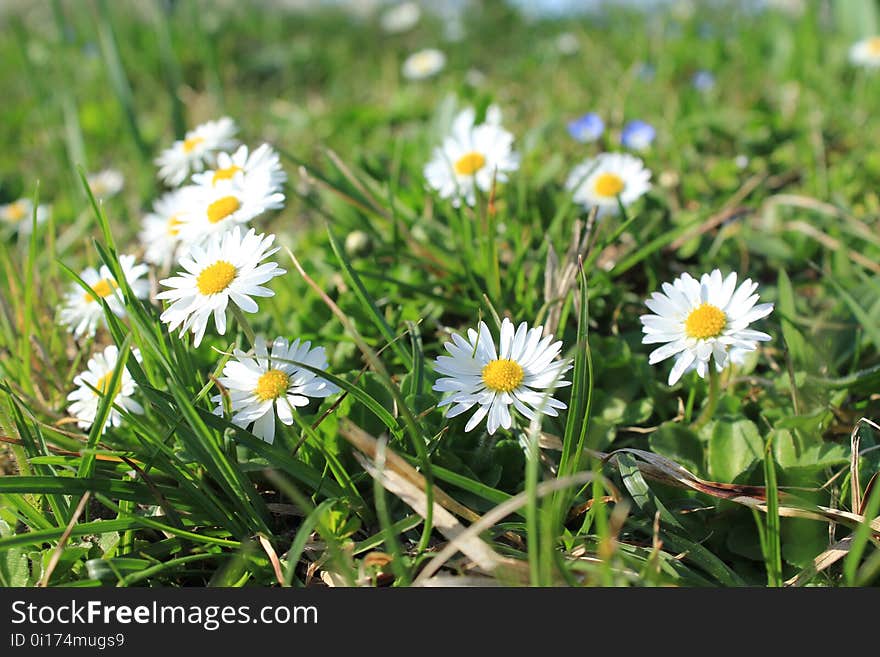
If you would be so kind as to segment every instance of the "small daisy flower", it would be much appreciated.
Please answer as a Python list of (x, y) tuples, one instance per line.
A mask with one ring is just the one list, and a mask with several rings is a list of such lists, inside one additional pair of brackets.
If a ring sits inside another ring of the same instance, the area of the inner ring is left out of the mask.
[(187, 179), (191, 171), (203, 171), (206, 164), (213, 165), (217, 151), (229, 150), (236, 145), (235, 135), (237, 131), (236, 123), (229, 117), (224, 117), (218, 120), (207, 122), (186, 133), (185, 139), (175, 141), (171, 147), (163, 151), (154, 162), (159, 168), (158, 176), (171, 186), (178, 186)]
[[(99, 324), (107, 326), (102, 305), (75, 282), (70, 285), (58, 314), (58, 322), (67, 328), (77, 339), (84, 335), (90, 337), (94, 335)], [(120, 318), (126, 316), (122, 293), (107, 265), (101, 265), (100, 270), (90, 267), (81, 272), (80, 277), (94, 291), (97, 296), (104, 299), (113, 313)], [(147, 264), (137, 263), (133, 255), (120, 255), (119, 260), (125, 279), (138, 299), (145, 299), (149, 292), (149, 283), (144, 277), (148, 270)]]
[(443, 198), (451, 198), (454, 206), (458, 207), (462, 199), (472, 207), (476, 202), (475, 190), (490, 191), (494, 179), (501, 183), (506, 182), (509, 173), (518, 169), (520, 156), (512, 150), (513, 136), (500, 126), (500, 109), (492, 105), (487, 111), (485, 123), (475, 126), (475, 112), (473, 108), (464, 109), (454, 120), (450, 134), (445, 138), (442, 146), (435, 149), (431, 161), (425, 166), (424, 173), (428, 183)]
[(603, 121), (599, 115), (595, 113), (589, 113), (569, 122), (567, 126), (568, 131), (572, 138), (582, 143), (588, 143), (597, 141), (602, 136), (605, 127)]
[(880, 36), (874, 36), (859, 41), (852, 45), (849, 51), (849, 59), (852, 64), (869, 68), (876, 68), (880, 67)]
[(541, 415), (558, 416), (557, 409), (565, 409), (567, 405), (549, 396), (553, 389), (569, 385), (561, 376), (571, 368), (570, 360), (556, 360), (562, 345), (561, 341), (553, 342), (553, 335), (541, 338), (542, 326), (530, 329), (524, 321), (515, 330), (512, 322), (506, 318), (501, 322), (500, 347), (497, 351), (491, 334), (485, 322), (480, 322), (478, 331), (469, 328), (467, 341), (458, 334), (452, 334), (452, 341), (444, 345), (450, 356), (439, 356), (435, 361), (435, 371), (445, 376), (436, 380), (432, 390), (453, 393), (437, 405), (442, 406), (453, 405), (446, 413), (446, 417), (453, 417), (478, 407), (465, 426), (465, 431), (470, 431), (486, 417), (488, 434), (494, 434), (499, 427), (509, 429), (512, 425), (510, 406), (530, 421)]
[[(275, 415), (287, 426), (293, 423), (293, 408), (307, 406), (312, 398), (323, 398), (339, 392), (339, 388), (307, 369), (300, 367), (299, 362), (323, 371), (329, 367), (323, 346), (311, 349), (311, 342), (300, 343), (299, 339), (290, 344), (286, 338), (277, 337), (268, 350), (264, 336), (256, 336), (253, 354), (236, 349), (234, 353), (235, 358), (226, 364), (219, 382), (228, 393), (233, 423), (243, 428), (253, 423), (252, 432), (258, 437), (271, 444), (275, 435)], [(212, 401), (218, 405), (214, 413), (221, 416), (224, 412), (223, 395), (212, 396)]]
[(626, 208), (651, 189), (650, 181), (651, 172), (644, 167), (642, 160), (629, 154), (617, 153), (603, 153), (594, 158), (587, 159), (573, 169), (566, 183), (566, 188), (572, 192), (574, 200), (588, 209), (598, 205), (598, 217), (619, 212), (618, 197)]
[(269, 175), (249, 179), (241, 178), (222, 180), (216, 184), (194, 186), (191, 194), (188, 198), (188, 208), (181, 214), (180, 239), (189, 244), (201, 244), (210, 236), (227, 232), (234, 226), (246, 223), (265, 212), (283, 207), (285, 195), (272, 190)]
[(194, 346), (199, 346), (206, 330), (208, 321), (212, 314), (218, 333), (224, 335), (226, 328), (226, 310), (230, 301), (245, 312), (254, 313), (259, 309), (252, 297), (270, 297), (275, 293), (261, 285), (285, 273), (275, 262), (260, 263), (278, 251), (278, 247), (270, 248), (276, 236), (255, 233), (253, 228), (243, 235), (239, 226), (230, 231), (221, 235), (212, 235), (204, 246), (194, 245), (179, 261), (184, 271), (173, 277), (161, 280), (160, 284), (171, 289), (158, 293), (157, 298), (172, 300), (159, 319), (169, 325), (169, 332), (181, 326), (180, 337), (190, 330), (194, 335)]
[(446, 63), (446, 57), (444, 53), (437, 49), (424, 49), (414, 53), (407, 57), (402, 66), (402, 73), (404, 77), (410, 80), (419, 80), (426, 79), (435, 75), (442, 71)]
[(563, 32), (558, 35), (555, 40), (555, 47), (560, 54), (567, 56), (577, 53), (580, 49), (580, 43), (578, 38), (574, 33), (568, 32)]
[(409, 1), (401, 3), (385, 11), (380, 18), (380, 26), (386, 33), (393, 34), (405, 32), (411, 29), (418, 23), (421, 16), (421, 10), (419, 6), (416, 2)]
[[(10, 226), (18, 233), (24, 235), (28, 234), (32, 231), (33, 213), (33, 203), (31, 199), (27, 198), (22, 198), (8, 204), (0, 205), (0, 221)], [(49, 207), (40, 203), (37, 208), (36, 219), (38, 225), (43, 223), (48, 219), (49, 213)]]
[[(93, 423), (103, 396), (110, 393), (110, 383), (118, 361), (119, 352), (115, 345), (110, 345), (89, 360), (86, 369), (75, 377), (73, 382), (78, 388), (68, 395), (67, 399), (72, 402), (68, 408), (69, 414), (76, 419), (78, 427), (89, 429)], [(117, 390), (112, 403), (130, 413), (143, 414), (144, 408), (131, 397), (136, 393), (137, 385), (126, 368), (121, 374)], [(124, 415), (115, 407), (110, 410), (109, 423), (115, 427), (120, 426)], [(140, 362), (141, 356), (137, 349), (132, 349), (132, 356)]]
[(656, 136), (656, 131), (654, 127), (644, 121), (638, 120), (634, 120), (627, 123), (622, 130), (620, 139), (623, 147), (638, 151), (643, 151), (649, 149)]
[(231, 155), (223, 151), (217, 155), (216, 168), (196, 174), (191, 177), (196, 185), (207, 187), (215, 187), (227, 181), (234, 181), (245, 187), (253, 186), (266, 188), (266, 193), (280, 192), (287, 179), (286, 173), (282, 167), (278, 153), (268, 144), (263, 144), (251, 152), (245, 144), (241, 146)]
[(644, 335), (643, 344), (665, 343), (650, 354), (649, 363), (654, 364), (671, 357), (676, 357), (667, 382), (672, 386), (687, 372), (695, 369), (701, 378), (705, 378), (708, 370), (710, 358), (714, 357), (716, 369), (721, 372), (730, 362), (741, 363), (747, 352), (756, 350), (758, 342), (772, 339), (768, 334), (750, 329), (749, 324), (770, 314), (774, 307), (772, 303), (758, 304), (757, 284), (746, 278), (737, 289), (737, 274), (733, 272), (723, 279), (720, 270), (716, 269), (709, 274), (703, 274), (699, 281), (685, 272), (671, 284), (663, 283), (663, 293), (654, 292), (645, 304), (654, 314), (641, 315)]
[(87, 175), (87, 182), (92, 193), (97, 199), (105, 199), (116, 195), (124, 188), (124, 177), (122, 173), (114, 169), (106, 169), (99, 172)]
[(183, 249), (180, 232), (183, 223), (182, 216), (191, 208), (191, 199), (194, 187), (187, 186), (166, 193), (153, 202), (153, 211), (145, 215), (143, 222), (143, 228), (139, 235), (141, 242), (145, 249), (144, 257), (146, 261), (160, 268), (167, 268), (180, 256)]

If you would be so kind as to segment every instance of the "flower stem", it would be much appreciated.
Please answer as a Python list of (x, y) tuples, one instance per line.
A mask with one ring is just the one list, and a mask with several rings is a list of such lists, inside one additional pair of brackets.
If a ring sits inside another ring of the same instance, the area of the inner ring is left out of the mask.
[(239, 326), (245, 334), (251, 346), (255, 345), (255, 335), (253, 330), (243, 312), (235, 303), (231, 303), (230, 307), (235, 318)]
[(713, 416), (717, 407), (720, 395), (720, 375), (715, 365), (714, 356), (708, 364), (709, 374), (709, 388), (707, 401), (700, 415), (691, 425), (691, 429), (695, 431), (704, 426)]

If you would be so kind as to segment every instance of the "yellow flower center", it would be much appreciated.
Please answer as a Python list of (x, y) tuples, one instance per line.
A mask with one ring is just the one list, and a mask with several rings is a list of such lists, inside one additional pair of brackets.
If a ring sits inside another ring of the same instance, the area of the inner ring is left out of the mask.
[(239, 209), (240, 203), (236, 197), (232, 196), (225, 196), (215, 201), (208, 206), (207, 213), (210, 223), (215, 224), (224, 219)]
[(28, 215), (26, 205), (22, 201), (18, 201), (9, 205), (7, 209), (7, 218), (12, 222), (18, 222), (24, 219)]
[(455, 172), (460, 175), (465, 175), (469, 176), (473, 175), (485, 166), (486, 162), (485, 156), (477, 152), (473, 151), (466, 154), (456, 161), (454, 165)]
[(880, 56), (880, 37), (873, 37), (868, 40), (867, 45), (867, 52), (873, 56)]
[(521, 366), (517, 362), (507, 359), (499, 359), (489, 362), (482, 370), (482, 380), (488, 389), (498, 392), (509, 392), (515, 389), (520, 385), (524, 378), (524, 372)]
[[(105, 278), (100, 280), (92, 286), (92, 290), (101, 298), (105, 298), (112, 294), (117, 288), (115, 281)], [(83, 294), (84, 300), (88, 303), (94, 301), (94, 298), (87, 292)]]
[[(103, 395), (107, 395), (109, 391), (110, 383), (113, 375), (113, 371), (107, 373), (98, 379), (94, 385), (94, 388)], [(95, 396), (98, 396), (97, 392)]]
[(205, 140), (201, 137), (191, 137), (184, 140), (183, 145), (183, 149), (185, 153), (189, 153)]
[(260, 376), (255, 390), (255, 394), (260, 401), (274, 400), (282, 396), (287, 391), (289, 384), (289, 377), (285, 372), (275, 369), (270, 369)]
[(623, 190), (625, 186), (624, 182), (621, 177), (613, 173), (606, 172), (599, 175), (595, 182), (595, 193), (600, 196), (605, 197), (613, 197), (619, 195)]
[(168, 222), (167, 231), (169, 235), (173, 237), (177, 237), (180, 231), (179, 227), (184, 223), (179, 219), (180, 213), (171, 216)]
[(221, 292), (227, 288), (235, 278), (236, 273), (236, 269), (233, 265), (226, 261), (220, 260), (204, 269), (199, 275), (196, 282), (199, 292), (206, 296)]
[(704, 303), (691, 311), (685, 322), (685, 332), (690, 338), (703, 339), (717, 337), (724, 330), (727, 320), (725, 313), (717, 307), (711, 304)]
[(212, 180), (212, 184), (216, 185), (218, 181), (232, 179), (237, 172), (242, 171), (242, 168), (236, 165), (231, 165), (231, 166), (215, 170)]

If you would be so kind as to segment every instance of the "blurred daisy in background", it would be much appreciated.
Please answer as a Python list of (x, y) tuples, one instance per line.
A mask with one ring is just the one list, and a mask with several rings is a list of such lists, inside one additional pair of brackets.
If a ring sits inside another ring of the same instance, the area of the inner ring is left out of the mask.
[(423, 49), (412, 54), (405, 60), (402, 66), (402, 73), (404, 77), (410, 80), (420, 80), (432, 77), (442, 71), (445, 66), (446, 61), (446, 57), (444, 53), (437, 49)]
[(163, 269), (168, 267), (179, 257), (182, 247), (180, 232), (183, 214), (190, 208), (191, 202), (190, 197), (193, 192), (193, 186), (187, 186), (165, 193), (158, 199), (154, 201), (152, 211), (144, 216), (143, 228), (139, 235), (141, 242), (145, 249), (144, 259), (155, 266)]
[[(0, 221), (9, 226), (17, 233), (23, 235), (30, 234), (33, 227), (33, 218), (34, 210), (33, 201), (28, 198), (21, 198), (11, 203), (0, 205)], [(38, 204), (36, 214), (36, 222), (38, 225), (43, 223), (49, 218), (49, 206), (42, 204)]]
[(252, 433), (270, 444), (274, 442), (276, 413), (282, 424), (289, 425), (293, 423), (293, 408), (308, 406), (311, 398), (323, 398), (338, 392), (339, 388), (299, 364), (303, 364), (321, 370), (329, 368), (324, 347), (311, 348), (311, 342), (300, 343), (299, 339), (290, 344), (286, 338), (277, 337), (268, 350), (264, 336), (256, 336), (253, 353), (234, 350), (234, 359), (226, 363), (219, 381), (226, 393), (213, 396), (212, 401), (217, 404), (214, 414), (223, 416), (224, 410), (224, 397), (228, 398), (233, 424), (244, 428), (253, 423)]
[(710, 358), (714, 358), (717, 371), (723, 370), (730, 362), (741, 363), (747, 353), (756, 349), (758, 342), (772, 339), (768, 334), (748, 328), (749, 324), (770, 314), (774, 307), (772, 303), (756, 304), (759, 298), (756, 292), (758, 284), (747, 279), (737, 287), (737, 274), (733, 272), (723, 279), (720, 270), (716, 269), (709, 274), (703, 274), (699, 281), (685, 272), (671, 284), (665, 282), (662, 286), (663, 293), (655, 292), (645, 303), (653, 313), (640, 316), (644, 333), (643, 344), (664, 344), (649, 355), (649, 363), (655, 364), (671, 357), (676, 358), (667, 382), (673, 386), (687, 371), (696, 370), (701, 379), (707, 376)]
[(640, 120), (632, 120), (625, 124), (621, 132), (620, 142), (626, 148), (637, 151), (644, 151), (650, 148), (656, 136), (656, 130), (652, 125)]
[[(89, 293), (83, 290), (79, 283), (73, 282), (69, 287), (58, 313), (58, 322), (64, 326), (77, 338), (85, 335), (89, 337), (94, 335), (99, 324), (107, 326), (102, 305)], [(89, 285), (96, 296), (104, 300), (112, 312), (119, 317), (126, 317), (122, 293), (110, 270), (105, 264), (98, 269), (90, 267), (81, 272), (80, 278)], [(137, 263), (133, 255), (120, 255), (119, 262), (124, 276), (136, 297), (140, 299), (147, 298), (149, 291), (149, 283), (144, 277), (148, 271), (148, 266), (143, 263)]]
[(596, 141), (602, 136), (605, 126), (603, 121), (599, 115), (591, 112), (567, 123), (567, 128), (570, 136), (581, 143), (590, 143)]
[(112, 197), (119, 193), (124, 188), (124, 176), (120, 171), (113, 169), (106, 169), (99, 172), (87, 175), (87, 182), (92, 193), (97, 199), (104, 199)]
[(499, 183), (507, 182), (509, 173), (519, 168), (519, 155), (512, 150), (513, 135), (500, 127), (501, 115), (498, 106), (490, 106), (487, 110), (485, 123), (474, 126), (476, 114), (473, 108), (467, 108), (459, 113), (454, 120), (450, 133), (439, 147), (435, 148), (432, 158), (425, 167), (424, 174), (430, 187), (437, 191), (442, 198), (449, 198), (457, 208), (463, 199), (467, 205), (473, 206), (476, 202), (476, 189), (489, 193), (494, 179)]
[(213, 166), (218, 151), (229, 151), (237, 145), (235, 138), (237, 127), (234, 121), (227, 116), (218, 120), (206, 122), (186, 133), (185, 139), (175, 141), (171, 147), (163, 151), (154, 162), (159, 168), (158, 177), (171, 186), (178, 186), (186, 180), (192, 171), (200, 172), (207, 166)]
[(562, 341), (553, 342), (553, 335), (542, 337), (542, 327), (529, 328), (525, 321), (514, 330), (513, 322), (506, 318), (502, 321), (498, 351), (486, 323), (480, 321), (479, 330), (467, 329), (468, 340), (453, 332), (452, 341), (444, 344), (449, 356), (439, 356), (435, 361), (434, 370), (444, 376), (436, 380), (432, 390), (453, 393), (439, 403), (439, 407), (452, 405), (445, 415), (451, 418), (478, 407), (467, 423), (464, 431), (470, 431), (486, 417), (488, 434), (494, 434), (499, 427), (509, 429), (512, 425), (511, 406), (526, 419), (533, 420), (542, 415), (557, 416), (560, 409), (565, 409), (566, 405), (550, 396), (553, 390), (571, 384), (561, 378), (571, 367), (571, 362), (565, 359), (557, 360), (562, 346)]
[(880, 67), (880, 36), (873, 36), (859, 41), (852, 45), (849, 51), (849, 59), (852, 64), (869, 68), (876, 68)]
[(421, 10), (419, 6), (416, 2), (403, 2), (392, 7), (383, 12), (380, 18), (380, 26), (386, 33), (393, 34), (405, 32), (416, 26), (420, 19), (421, 15)]
[(218, 153), (215, 168), (194, 174), (192, 178), (195, 184), (208, 187), (221, 185), (225, 181), (234, 181), (243, 186), (254, 185), (263, 186), (267, 193), (280, 192), (287, 179), (287, 175), (281, 165), (278, 153), (269, 144), (263, 144), (251, 152), (245, 144), (241, 146), (231, 155), (224, 152)]
[(555, 47), (560, 54), (568, 56), (577, 53), (580, 49), (580, 43), (578, 38), (573, 32), (562, 32), (555, 38)]
[(705, 70), (698, 70), (693, 75), (691, 79), (691, 84), (694, 89), (701, 92), (707, 92), (713, 89), (716, 83), (714, 75), (710, 72)]
[(176, 276), (161, 280), (160, 284), (168, 289), (158, 294), (157, 299), (168, 299), (172, 303), (165, 309), (160, 318), (173, 332), (179, 325), (181, 338), (188, 330), (194, 334), (194, 346), (199, 346), (206, 330), (209, 318), (213, 315), (217, 332), (224, 336), (226, 328), (226, 309), (230, 302), (245, 312), (256, 313), (259, 305), (250, 297), (270, 297), (275, 293), (261, 285), (286, 272), (273, 262), (261, 262), (278, 251), (278, 247), (271, 248), (275, 235), (256, 234), (254, 228), (242, 235), (241, 227), (237, 226), (222, 235), (212, 235), (204, 246), (194, 245), (180, 260), (180, 266), (185, 270)]
[[(113, 394), (112, 404), (121, 408), (130, 413), (143, 414), (145, 409), (132, 398), (136, 391), (137, 385), (126, 368), (121, 372), (117, 387), (114, 392), (110, 388), (111, 380), (119, 358), (119, 352), (116, 345), (109, 345), (103, 351), (93, 356), (88, 362), (85, 370), (76, 376), (72, 382), (78, 387), (66, 397), (72, 402), (68, 408), (68, 413), (77, 420), (77, 424), (80, 428), (89, 429), (94, 422), (100, 404), (104, 396)], [(115, 427), (122, 423), (123, 413), (117, 408), (112, 408), (108, 420), (109, 424)], [(140, 352), (135, 347), (131, 354), (137, 361), (141, 360)]]
[(619, 212), (618, 197), (622, 206), (627, 207), (651, 189), (650, 181), (651, 172), (645, 168), (641, 159), (625, 153), (602, 153), (596, 157), (588, 159), (577, 165), (570, 174), (565, 187), (572, 192), (574, 201), (589, 209), (598, 205), (598, 217)]

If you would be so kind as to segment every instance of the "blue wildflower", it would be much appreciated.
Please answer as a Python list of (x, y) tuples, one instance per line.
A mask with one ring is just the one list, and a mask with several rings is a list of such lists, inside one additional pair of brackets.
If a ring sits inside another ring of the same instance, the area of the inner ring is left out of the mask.
[(656, 131), (654, 127), (644, 121), (638, 120), (634, 120), (627, 123), (623, 128), (621, 135), (621, 143), (624, 147), (639, 151), (645, 150), (650, 147), (656, 136)]
[(603, 134), (604, 128), (604, 121), (595, 113), (588, 113), (568, 123), (568, 133), (576, 140), (583, 143), (588, 143), (596, 141)]
[(711, 90), (715, 85), (715, 78), (713, 74), (705, 70), (699, 70), (692, 75), (691, 83), (694, 88), (699, 91), (704, 92)]

